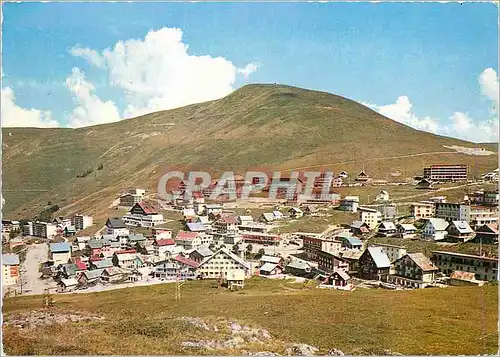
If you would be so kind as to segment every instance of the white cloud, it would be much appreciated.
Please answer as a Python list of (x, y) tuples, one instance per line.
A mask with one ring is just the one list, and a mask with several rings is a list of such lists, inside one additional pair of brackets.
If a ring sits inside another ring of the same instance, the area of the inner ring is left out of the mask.
[(498, 111), (499, 97), (499, 80), (496, 71), (492, 68), (487, 68), (480, 74), (478, 79), (480, 87), (481, 93), (492, 101), (494, 105), (494, 110)]
[(377, 111), (381, 114), (391, 119), (419, 130), (427, 131), (436, 134), (440, 131), (440, 127), (436, 120), (428, 116), (420, 118), (416, 116), (416, 114), (412, 112), (413, 105), (407, 96), (399, 96), (395, 103), (381, 106), (375, 104), (363, 103), (365, 105)]
[(70, 51), (71, 54), (76, 57), (80, 57), (85, 59), (90, 63), (95, 66), (99, 68), (104, 68), (105, 64), (105, 60), (101, 57), (97, 51), (86, 48), (82, 48), (77, 46), (74, 46)]
[(497, 118), (494, 117), (488, 120), (480, 121), (473, 120), (467, 113), (459, 112), (455, 112), (450, 118), (450, 125), (447, 129), (447, 134), (465, 140), (476, 142), (489, 142), (498, 141), (498, 136), (499, 126)]
[(20, 107), (15, 104), (15, 96), (13, 91), (9, 86), (1, 89), (1, 118), (3, 127), (58, 127), (59, 125), (57, 121), (53, 119), (50, 111), (43, 111), (35, 109), (27, 109)]
[(80, 69), (75, 67), (72, 71), (71, 75), (66, 78), (66, 85), (73, 95), (73, 99), (77, 106), (76, 107), (69, 116), (70, 121), (68, 126), (73, 127), (79, 127), (114, 122), (120, 120), (119, 112), (114, 102), (110, 101), (103, 102), (98, 96), (93, 93), (95, 89), (92, 83), (85, 80), (84, 74)]
[(244, 77), (247, 78), (259, 68), (259, 64), (257, 63), (249, 63), (243, 68), (241, 68), (237, 69), (237, 72), (243, 74)]
[(430, 117), (417, 117), (412, 111), (413, 106), (410, 100), (407, 96), (399, 96), (395, 103), (381, 106), (376, 104), (364, 103), (363, 104), (377, 111), (381, 114), (389, 118), (417, 129), (441, 135), (449, 136), (474, 142), (491, 142), (498, 141), (499, 135), (498, 104), (499, 106), (499, 83), (497, 72), (491, 68), (487, 68), (480, 74), (478, 78), (481, 94), (493, 102), (493, 109), (492, 114), (487, 120), (475, 120), (466, 113), (458, 111), (449, 117), (447, 121), (438, 123), (438, 121)]
[(175, 28), (163, 28), (148, 32), (144, 39), (130, 39), (116, 43), (112, 49), (107, 49), (99, 53), (92, 49), (76, 47), (71, 50), (72, 54), (86, 59), (89, 63), (97, 67), (105, 67), (108, 71), (111, 84), (123, 90), (127, 104), (123, 114), (124, 117), (131, 117), (155, 111), (170, 109), (195, 103), (217, 99), (227, 95), (233, 91), (233, 87), (237, 74), (242, 73), (246, 78), (257, 69), (257, 64), (250, 64), (241, 69), (236, 67), (232, 62), (222, 57), (214, 57), (207, 55), (198, 56), (188, 54), (188, 46), (182, 42), (182, 30)]

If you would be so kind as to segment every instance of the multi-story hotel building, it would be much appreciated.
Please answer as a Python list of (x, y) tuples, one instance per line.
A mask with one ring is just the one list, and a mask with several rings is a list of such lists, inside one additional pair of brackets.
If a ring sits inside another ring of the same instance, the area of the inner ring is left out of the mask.
[(411, 210), (411, 215), (417, 220), (424, 218), (427, 218), (434, 217), (435, 213), (435, 204), (432, 202), (415, 202), (411, 204), (410, 212)]
[(444, 182), (465, 181), (467, 180), (467, 165), (433, 165), (424, 168), (424, 172), (423, 174), (424, 178), (429, 179), (432, 181)]
[(444, 274), (450, 274), (455, 271), (472, 272), (474, 273), (477, 280), (487, 281), (498, 280), (498, 258), (493, 258), (450, 252), (438, 251), (432, 251), (431, 262), (440, 269)]
[(435, 203), (435, 217), (444, 219), (448, 221), (463, 221), (470, 222), (470, 215), (471, 209), (470, 205), (466, 204), (452, 203)]

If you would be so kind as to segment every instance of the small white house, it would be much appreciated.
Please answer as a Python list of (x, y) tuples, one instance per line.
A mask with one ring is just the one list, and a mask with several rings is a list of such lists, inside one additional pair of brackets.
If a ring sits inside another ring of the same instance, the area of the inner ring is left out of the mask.
[(172, 229), (162, 228), (155, 227), (157, 228), (152, 228), (152, 234), (154, 239), (172, 239)]
[(49, 248), (50, 254), (50, 259), (54, 262), (54, 266), (57, 266), (63, 264), (67, 264), (71, 257), (71, 248), (70, 244), (69, 244), (65, 242), (61, 243), (54, 243), (50, 244)]
[(238, 216), (238, 224), (241, 225), (248, 223), (250, 223), (254, 221), (252, 216)]
[(376, 196), (375, 201), (380, 202), (389, 201), (389, 195), (388, 191), (384, 190), (383, 190)]
[(417, 230), (415, 226), (412, 224), (398, 224), (397, 229), (398, 237), (405, 238), (414, 238), (416, 235)]
[(385, 236), (388, 237), (393, 236), (396, 234), (397, 230), (395, 224), (392, 222), (384, 221), (386, 222), (381, 222), (378, 228), (378, 231), (379, 235)]
[[(298, 218), (302, 217), (304, 213), (303, 212), (300, 208), (295, 207), (291, 207), (288, 212), (291, 218)], [(273, 213), (274, 215), (274, 212)]]
[(274, 212), (272, 213), (275, 219), (276, 220), (280, 220), (284, 218), (284, 217), (283, 213), (277, 210), (274, 210), (276, 211), (272, 211)]
[(163, 257), (171, 255), (171, 254), (174, 250), (175, 245), (175, 241), (172, 239), (155, 239), (153, 243), (154, 255), (159, 257)]
[(436, 241), (445, 239), (448, 233), (446, 230), (449, 224), (446, 220), (439, 218), (429, 218), (422, 231), (422, 236), (427, 239), (434, 240)]
[(348, 173), (345, 171), (341, 171), (338, 176), (342, 178), (348, 178)]

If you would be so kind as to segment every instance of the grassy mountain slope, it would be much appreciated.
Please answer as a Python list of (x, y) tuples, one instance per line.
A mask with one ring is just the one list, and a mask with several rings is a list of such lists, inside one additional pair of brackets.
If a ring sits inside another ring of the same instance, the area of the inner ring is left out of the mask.
[[(189, 281), (182, 288), (182, 302), (174, 301), (175, 283), (122, 289), (90, 294), (63, 294), (54, 296), (56, 303), (55, 312), (96, 314), (105, 317), (103, 321), (71, 323), (27, 330), (5, 327), (3, 332), (5, 352), (10, 355), (242, 355), (244, 351), (270, 351), (284, 355), (283, 343), (300, 342), (320, 347), (322, 354), (332, 348), (338, 348), (348, 355), (386, 355), (388, 350), (406, 355), (476, 355), (495, 354), (498, 349), (498, 290), (496, 286), (422, 289), (411, 291), (368, 290), (360, 289), (350, 292), (318, 289), (288, 280), (253, 278), (246, 280), (244, 289), (238, 292), (218, 291), (215, 281)], [(268, 330), (274, 340), (241, 348), (222, 350), (193, 349), (181, 346), (183, 342), (227, 338), (222, 327), (217, 333), (192, 326), (178, 319), (186, 316), (199, 318), (211, 324), (218, 321), (235, 319), (238, 323)], [(36, 295), (4, 299), (4, 322), (16, 313), (40, 309), (43, 297)]]
[[(479, 145), (416, 130), (386, 118), (358, 103), (332, 94), (279, 85), (248, 85), (219, 100), (151, 114), (115, 123), (77, 129), (3, 128), (3, 185), (6, 202), (5, 213), (12, 218), (26, 216), (43, 208), (49, 202), (64, 207), (69, 214), (80, 210), (92, 213), (105, 210), (117, 193), (127, 187), (137, 185), (154, 190), (158, 179), (168, 168), (201, 169), (216, 172), (257, 168), (284, 169), (325, 165), (335, 171), (344, 170), (355, 173), (364, 166), (371, 176), (385, 178), (394, 170), (402, 170), (404, 177), (420, 173), (423, 165), (434, 163), (464, 163), (469, 165), (474, 175), (497, 167), (498, 156), (471, 156), (457, 153), (444, 147), (454, 145), (472, 147)], [(75, 177), (89, 169), (94, 170), (84, 178)], [(435, 152), (440, 153), (406, 157), (399, 156)], [(96, 170), (100, 163), (103, 170)]]

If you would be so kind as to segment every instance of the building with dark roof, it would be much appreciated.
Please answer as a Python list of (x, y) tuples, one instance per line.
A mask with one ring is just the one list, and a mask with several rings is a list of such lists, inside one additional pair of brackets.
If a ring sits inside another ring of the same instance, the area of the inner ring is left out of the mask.
[(108, 218), (105, 225), (106, 225), (106, 234), (117, 236), (122, 236), (127, 235), (129, 234), (129, 230), (125, 224), (122, 218), (116, 217), (112, 217), (114, 218)]

